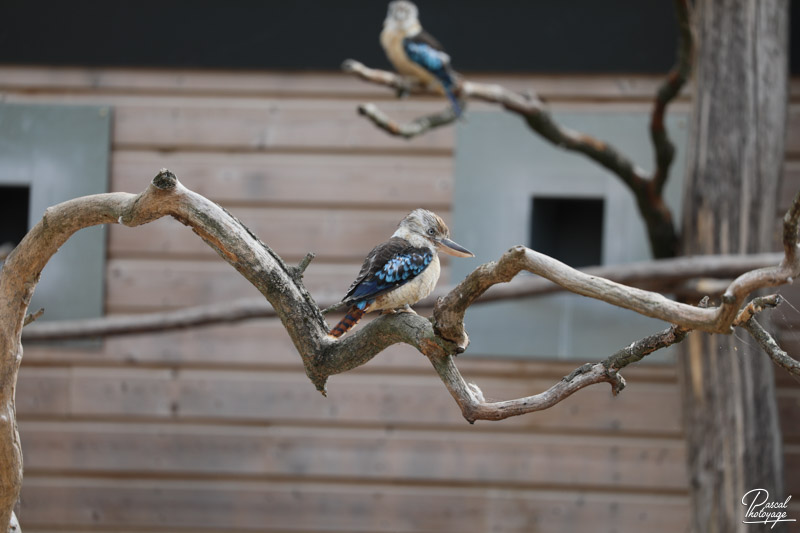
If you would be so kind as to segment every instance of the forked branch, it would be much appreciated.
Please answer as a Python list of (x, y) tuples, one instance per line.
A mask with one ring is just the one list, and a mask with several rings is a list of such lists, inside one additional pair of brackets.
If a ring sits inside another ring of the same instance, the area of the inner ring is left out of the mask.
[[(455, 94), (464, 102), (472, 99), (499, 105), (522, 118), (531, 130), (556, 146), (582, 154), (604, 167), (618, 177), (633, 193), (647, 228), (654, 258), (674, 257), (677, 253), (678, 239), (670, 211), (663, 198), (663, 191), (675, 153), (675, 147), (669, 138), (664, 119), (667, 107), (682, 90), (690, 76), (693, 60), (694, 40), (691, 28), (691, 10), (688, 0), (674, 0), (676, 16), (679, 24), (679, 40), (676, 63), (658, 90), (654, 100), (650, 123), (650, 132), (655, 154), (655, 168), (650, 174), (636, 166), (630, 158), (608, 143), (559, 124), (542, 101), (534, 95), (522, 95), (497, 84), (485, 84), (461, 80)], [(455, 122), (457, 117), (447, 109), (439, 113), (419, 118), (405, 124), (398, 123), (373, 104), (362, 104), (357, 110), (375, 125), (391, 135), (410, 138)], [(383, 85), (402, 93), (437, 94), (436, 89), (389, 72), (370, 68), (355, 60), (349, 59), (342, 64), (343, 71), (354, 75), (367, 82)]]
[[(258, 318), (277, 318), (277, 312), (261, 298), (243, 298), (231, 301), (193, 306), (174, 310), (126, 315), (114, 315), (97, 318), (38, 322), (23, 329), (22, 341), (57, 340), (139, 334), (235, 322)], [(712, 255), (674, 258), (609, 266), (588, 267), (582, 271), (587, 275), (603, 278), (637, 288), (664, 293), (684, 292), (691, 279), (703, 294), (722, 294), (727, 287), (726, 281), (749, 271), (777, 264), (785, 257), (781, 252), (747, 255)], [(508, 300), (529, 298), (567, 290), (544, 278), (529, 276), (515, 279), (507, 284), (495, 285), (475, 301), (472, 305)], [(452, 287), (439, 286), (429, 297), (415, 304), (415, 309), (432, 309), (439, 298), (450, 292)], [(340, 295), (329, 294), (315, 297), (317, 304), (323, 309), (340, 307)]]

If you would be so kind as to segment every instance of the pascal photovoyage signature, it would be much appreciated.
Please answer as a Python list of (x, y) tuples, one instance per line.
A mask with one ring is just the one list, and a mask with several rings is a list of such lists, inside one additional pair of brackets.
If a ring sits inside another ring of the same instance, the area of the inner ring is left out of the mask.
[(787, 509), (792, 496), (788, 496), (783, 502), (770, 500), (769, 491), (761, 488), (757, 488), (749, 491), (742, 498), (742, 503), (746, 508), (743, 523), (748, 524), (772, 524), (771, 529), (779, 522), (794, 522), (797, 520), (788, 518)]

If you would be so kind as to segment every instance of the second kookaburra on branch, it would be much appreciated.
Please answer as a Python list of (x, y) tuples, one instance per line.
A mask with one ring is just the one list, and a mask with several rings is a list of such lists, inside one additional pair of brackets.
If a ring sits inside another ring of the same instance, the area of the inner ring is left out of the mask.
[(367, 256), (357, 277), (341, 302), (350, 307), (344, 318), (329, 332), (332, 337), (340, 337), (353, 327), (364, 314), (370, 311), (386, 311), (405, 309), (429, 295), (436, 285), (440, 274), (439, 251), (458, 257), (474, 257), (472, 253), (450, 239), (450, 232), (444, 221), (435, 213), (422, 209), (416, 209), (404, 218), (390, 239), (374, 248)]
[(396, 0), (389, 3), (387, 16), (380, 37), (380, 41), (390, 61), (399, 74), (410, 77), (432, 87), (440, 87), (451, 102), (452, 108), (456, 116), (461, 116), (462, 106), (455, 95), (456, 85), (456, 75), (451, 67), (450, 58), (440, 43), (423, 29), (418, 18), (418, 10), (415, 4), (406, 0)]

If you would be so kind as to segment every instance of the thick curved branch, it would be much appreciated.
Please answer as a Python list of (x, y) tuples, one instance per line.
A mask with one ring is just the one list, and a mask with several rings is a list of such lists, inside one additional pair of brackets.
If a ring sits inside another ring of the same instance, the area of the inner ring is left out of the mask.
[[(610, 382), (615, 393), (625, 385), (618, 370), (655, 350), (680, 341), (691, 328), (727, 333), (737, 317), (742, 322), (772, 302), (766, 298), (740, 311), (743, 300), (752, 290), (789, 281), (800, 272), (796, 231), (784, 231), (786, 256), (780, 265), (751, 271), (731, 282), (719, 307), (706, 309), (673, 302), (662, 296), (578, 271), (523, 246), (514, 247), (496, 262), (481, 266), (435, 304), (432, 320), (408, 312), (382, 316), (340, 340), (329, 337), (322, 313), (302, 283), (302, 275), (313, 256), (309, 255), (297, 266), (289, 266), (232, 215), (218, 205), (182, 186), (171, 172), (163, 169), (142, 194), (112, 193), (79, 198), (51, 207), (6, 259), (0, 271), (0, 362), (0, 466), (0, 523), (11, 523), (13, 506), (20, 491), (22, 476), (21, 450), (15, 420), (14, 395), (17, 372), (22, 356), (21, 336), (31, 296), (46, 262), (70, 236), (81, 228), (109, 222), (135, 226), (169, 215), (184, 223), (257, 288), (271, 304), (292, 339), (313, 384), (324, 394), (327, 377), (362, 365), (391, 344), (407, 343), (428, 357), (469, 420), (503, 418), (550, 407), (584, 387), (599, 382)], [(485, 402), (478, 387), (464, 382), (455, 366), (453, 355), (462, 352), (469, 342), (462, 322), (465, 310), (492, 285), (510, 280), (523, 269), (536, 273), (575, 293), (595, 298), (676, 324), (660, 334), (636, 342), (598, 364), (582, 366), (542, 394), (505, 402)], [(787, 225), (800, 219), (800, 194), (787, 217)]]
[[(11, 524), (14, 506), (22, 484), (22, 455), (16, 423), (14, 399), (18, 369), (22, 358), (21, 334), (26, 319), (28, 306), (42, 270), (54, 253), (78, 230), (98, 224), (115, 223), (136, 226), (170, 215), (189, 227), (258, 289), (272, 305), (297, 348), (309, 378), (323, 394), (327, 377), (343, 368), (353, 367), (365, 360), (365, 356), (346, 352), (347, 346), (362, 347), (357, 341), (365, 335), (355, 335), (346, 343), (336, 343), (327, 336), (327, 326), (319, 309), (301, 282), (302, 270), (308, 263), (307, 259), (298, 267), (290, 267), (232, 215), (216, 204), (182, 186), (171, 172), (162, 170), (143, 193), (136, 195), (125, 193), (109, 193), (74, 199), (47, 209), (43, 217), (8, 256), (0, 270), (0, 414), (0, 523)], [(398, 339), (413, 344), (419, 336), (396, 334), (377, 338), (371, 342), (376, 353)], [(402, 330), (402, 322), (394, 321), (389, 326)]]
[[(227, 302), (193, 306), (181, 309), (143, 314), (119, 315), (87, 319), (39, 322), (23, 329), (22, 341), (58, 340), (121, 335), (131, 335), (228, 323), (257, 318), (273, 318), (277, 316), (275, 310), (260, 298), (243, 298)], [(674, 258), (609, 266), (589, 267), (582, 271), (588, 275), (603, 278), (637, 288), (666, 293), (671, 293), (684, 289), (687, 280), (702, 279), (705, 287), (711, 284), (708, 280), (717, 280), (718, 284), (752, 270), (778, 264), (784, 256), (781, 252), (746, 255), (715, 255)], [(500, 301), (535, 297), (565, 291), (565, 288), (540, 277), (515, 278), (511, 283), (493, 286), (476, 301), (473, 305)], [(439, 287), (427, 298), (415, 305), (416, 309), (432, 309), (438, 299), (452, 290), (452, 287)], [(321, 308), (335, 307), (341, 301), (336, 295), (324, 295), (315, 299)], [(721, 295), (729, 284), (725, 282), (717, 291)], [(705, 294), (713, 293), (705, 289)]]
[(624, 285), (576, 270), (548, 256), (522, 246), (516, 246), (504, 254), (499, 261), (485, 264), (475, 270), (438, 303), (434, 310), (435, 324), (440, 335), (465, 349), (469, 341), (463, 326), (463, 317), (466, 309), (492, 285), (508, 281), (523, 270), (537, 274), (577, 294), (593, 298), (689, 329), (697, 329), (714, 333), (730, 333), (736, 317), (745, 298), (757, 289), (789, 283), (800, 273), (800, 263), (797, 259), (790, 265), (785, 260), (780, 265), (753, 270), (738, 277), (727, 288), (718, 307), (700, 308), (674, 301), (659, 294)]

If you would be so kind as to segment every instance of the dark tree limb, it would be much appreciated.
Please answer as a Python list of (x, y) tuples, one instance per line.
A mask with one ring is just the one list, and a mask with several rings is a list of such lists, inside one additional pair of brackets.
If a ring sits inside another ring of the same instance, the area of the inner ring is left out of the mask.
[[(174, 310), (141, 314), (117, 315), (87, 319), (40, 322), (24, 328), (22, 337), (23, 341), (58, 340), (138, 334), (229, 323), (258, 318), (276, 318), (276, 311), (260, 298), (243, 298), (226, 302), (195, 306)], [(584, 273), (642, 289), (664, 293), (686, 292), (687, 280), (698, 280), (692, 287), (692, 292), (721, 295), (729, 286), (729, 280), (749, 271), (780, 263), (784, 256), (781, 252), (749, 255), (718, 255), (682, 257), (609, 266), (591, 267), (584, 269)], [(499, 301), (534, 297), (565, 291), (565, 288), (541, 277), (516, 278), (507, 284), (494, 285), (475, 301), (474, 305)], [(432, 309), (438, 299), (451, 291), (453, 287), (437, 287), (432, 295), (417, 304), (415, 309)], [(341, 307), (339, 295), (330, 294), (315, 298), (325, 314)]]
[(800, 384), (800, 362), (791, 357), (783, 350), (780, 347), (771, 335), (752, 316), (747, 320), (739, 325), (744, 329), (757, 341), (759, 345), (775, 364), (785, 370)]
[[(495, 84), (484, 84), (462, 80), (457, 93), (461, 99), (474, 99), (500, 105), (505, 109), (522, 117), (529, 128), (551, 143), (561, 148), (583, 154), (616, 175), (633, 193), (647, 225), (654, 257), (661, 258), (674, 256), (677, 250), (677, 238), (671, 215), (661, 195), (661, 187), (654, 187), (650, 177), (614, 146), (583, 133), (564, 127), (557, 122), (542, 101), (532, 95), (522, 95)], [(450, 124), (453, 120), (431, 120), (427, 116), (405, 125), (398, 124), (372, 104), (364, 104), (359, 107), (359, 113), (371, 120), (376, 126), (393, 135), (407, 137), (424, 133), (432, 129)], [(410, 92), (433, 94), (433, 89), (420, 84), (410, 85), (399, 76), (388, 72), (369, 68), (354, 60), (347, 60), (344, 64), (344, 69), (366, 81), (386, 85), (393, 88), (403, 85), (409, 87)]]
[(686, 84), (690, 76), (693, 62), (694, 38), (692, 31), (690, 19), (690, 6), (688, 0), (675, 0), (675, 9), (679, 27), (680, 37), (678, 47), (676, 64), (658, 89), (651, 117), (650, 131), (652, 143), (655, 150), (655, 160), (656, 166), (653, 175), (651, 187), (656, 195), (660, 196), (666, 183), (675, 153), (675, 147), (669, 138), (665, 124), (665, 117), (666, 109), (670, 102), (674, 100)]
[[(495, 84), (482, 84), (460, 79), (456, 93), (461, 100), (474, 99), (498, 105), (522, 118), (529, 128), (554, 145), (586, 156), (616, 175), (632, 192), (646, 225), (653, 255), (656, 259), (676, 256), (678, 251), (678, 238), (671, 212), (663, 199), (663, 191), (676, 150), (667, 133), (664, 118), (668, 105), (678, 95), (690, 76), (693, 60), (694, 39), (691, 28), (691, 9), (687, 0), (675, 0), (675, 10), (680, 30), (676, 64), (658, 90), (651, 115), (650, 132), (655, 154), (655, 169), (649, 174), (637, 167), (632, 160), (608, 143), (560, 125), (553, 117), (543, 102), (534, 95), (522, 95)], [(358, 107), (358, 112), (373, 122), (376, 126), (392, 135), (410, 138), (453, 123), (457, 117), (448, 108), (443, 112), (416, 119), (406, 124), (399, 124), (372, 104), (364, 104)], [(368, 82), (386, 86), (403, 93), (436, 94), (436, 89), (389, 72), (369, 68), (355, 60), (349, 59), (342, 64), (342, 70)]]

